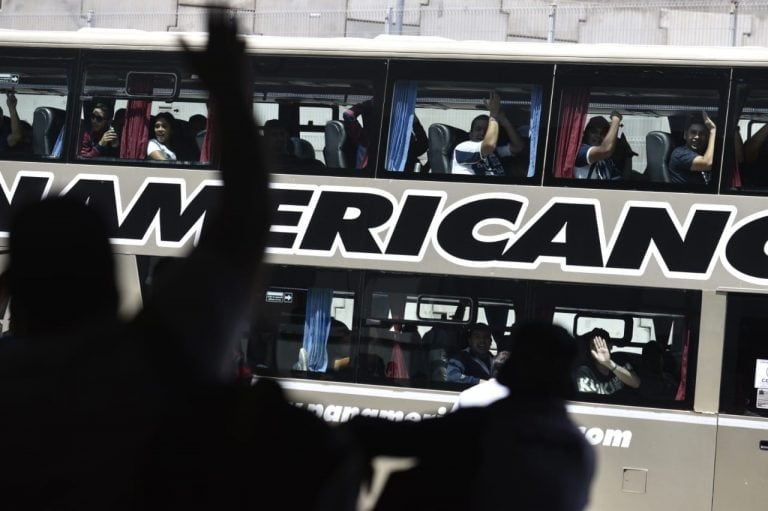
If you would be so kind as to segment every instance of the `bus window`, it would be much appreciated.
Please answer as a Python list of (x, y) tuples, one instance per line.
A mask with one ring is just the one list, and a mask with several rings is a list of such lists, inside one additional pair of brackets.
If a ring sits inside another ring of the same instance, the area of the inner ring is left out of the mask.
[(706, 70), (598, 68), (573, 68), (566, 66), (558, 69), (558, 88), (559, 111), (557, 119), (557, 134), (552, 175), (557, 178), (588, 180), (604, 186), (606, 181), (614, 181), (617, 186), (633, 186), (643, 183), (668, 183), (694, 190), (715, 189), (718, 173), (716, 153), (722, 137), (721, 130), (717, 130), (718, 137), (709, 141), (709, 134), (714, 126), (724, 127), (724, 103), (726, 96), (727, 74), (716, 70)]
[(351, 61), (343, 59), (268, 58), (255, 59), (254, 113), (261, 123), (264, 147), (267, 161), (276, 172), (362, 176), (370, 175), (375, 167), (380, 119), (380, 103), (384, 66), (378, 61)]
[(768, 107), (768, 79), (761, 73), (741, 71), (737, 74), (735, 92), (736, 97), (735, 106), (736, 131), (732, 136), (732, 142), (728, 145), (731, 149), (726, 155), (726, 164), (734, 174), (731, 184), (734, 189), (765, 192), (768, 187), (768, 174), (765, 170), (768, 163)]
[[(551, 298), (552, 320), (572, 334), (577, 344), (578, 356), (574, 374), (579, 400), (670, 407), (681, 407), (691, 402), (694, 366), (696, 298), (683, 292), (647, 290), (637, 293), (627, 293), (626, 289), (591, 286), (545, 286), (541, 292), (547, 302)], [(605, 343), (606, 352), (600, 353), (599, 340)]]
[(0, 121), (0, 159), (31, 159), (40, 158), (51, 159), (60, 157), (64, 133), (63, 129), (66, 116), (68, 85), (66, 69), (31, 66), (10, 58), (7, 63), (0, 62), (0, 107), (2, 114)]
[[(533, 177), (535, 170), (535, 159), (542, 105), (542, 86), (534, 84), (492, 84), (485, 82), (463, 83), (401, 80), (396, 82), (392, 106), (386, 162), (386, 169), (392, 173), (418, 174), (423, 178), (426, 174), (459, 176), (466, 175), (497, 179)], [(489, 154), (480, 154), (489, 122), (498, 122), (499, 126)]]
[(726, 332), (721, 389), (720, 411), (728, 414), (768, 417), (768, 347), (765, 342), (765, 333), (768, 326), (768, 298), (764, 296), (742, 295), (732, 294), (728, 296)]
[(272, 278), (257, 306), (257, 316), (247, 335), (247, 340), (244, 351), (249, 368), (256, 374), (283, 376), (300, 375), (307, 378), (340, 379), (348, 372), (353, 353), (352, 337), (354, 329), (355, 293), (350, 284), (354, 281), (354, 277), (339, 271), (322, 271), (314, 272), (299, 268), (287, 269), (277, 267), (271, 272)]
[(148, 160), (154, 165), (203, 165), (212, 162), (208, 132), (209, 113), (206, 103), (208, 94), (196, 76), (174, 70), (172, 62), (162, 68), (149, 70), (146, 63), (132, 63), (107, 67), (101, 64), (86, 66), (84, 90), (81, 96), (82, 106), (77, 152), (77, 157), (83, 160), (126, 160), (136, 163)]

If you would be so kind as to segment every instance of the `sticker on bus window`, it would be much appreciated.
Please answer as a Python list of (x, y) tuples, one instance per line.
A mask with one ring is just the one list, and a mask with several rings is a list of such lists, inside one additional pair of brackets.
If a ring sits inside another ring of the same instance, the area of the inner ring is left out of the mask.
[(755, 403), (756, 408), (761, 409), (768, 409), (768, 389), (757, 389), (757, 393)]
[(293, 303), (293, 293), (289, 292), (267, 291), (266, 296), (266, 303), (286, 303), (288, 304)]
[(764, 359), (756, 359), (755, 377), (754, 386), (755, 388), (764, 389), (768, 388), (768, 360)]

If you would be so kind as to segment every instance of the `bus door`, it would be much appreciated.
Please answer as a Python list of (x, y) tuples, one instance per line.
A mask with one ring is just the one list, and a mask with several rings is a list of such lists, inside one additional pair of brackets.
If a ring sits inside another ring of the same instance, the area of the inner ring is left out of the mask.
[(726, 330), (721, 384), (720, 411), (718, 421), (713, 510), (739, 509), (744, 511), (765, 509), (768, 502), (768, 295), (728, 294), (727, 301)]

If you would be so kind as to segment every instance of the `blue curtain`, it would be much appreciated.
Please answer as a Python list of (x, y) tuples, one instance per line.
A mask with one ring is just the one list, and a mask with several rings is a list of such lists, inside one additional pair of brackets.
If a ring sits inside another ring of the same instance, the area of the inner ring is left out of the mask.
[(390, 120), (389, 141), (386, 169), (392, 171), (403, 172), (407, 160), (415, 110), (418, 82), (412, 81), (398, 81), (396, 85), (393, 100), (392, 115)]
[(325, 372), (328, 365), (327, 342), (330, 331), (333, 290), (325, 288), (310, 288), (307, 297), (305, 316), (303, 347), (307, 355), (307, 370), (314, 372)]
[(64, 128), (62, 127), (58, 135), (53, 148), (50, 156), (56, 158), (60, 158), (62, 153), (64, 133)]
[(543, 91), (541, 86), (534, 85), (531, 94), (531, 110), (529, 126), (530, 132), (530, 146), (529, 165), (527, 177), (533, 177), (535, 174), (535, 169), (539, 131), (540, 125), (543, 97)]

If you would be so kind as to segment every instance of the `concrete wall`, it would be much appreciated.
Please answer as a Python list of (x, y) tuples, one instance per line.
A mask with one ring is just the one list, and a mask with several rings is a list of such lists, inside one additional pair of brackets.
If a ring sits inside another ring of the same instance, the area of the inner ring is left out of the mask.
[[(686, 7), (686, 0), (669, 0), (668, 7), (660, 7), (661, 2), (653, 2), (650, 7), (643, 7), (641, 2), (588, 2), (557, 0), (554, 39), (559, 42), (720, 45), (731, 44), (729, 0), (713, 0), (706, 9), (701, 2), (695, 2), (697, 7)], [(210, 0), (37, 0), (3, 0), (0, 12), (0, 28), (58, 30), (74, 30), (86, 26), (167, 31), (200, 31), (205, 29), (205, 6)], [(549, 34), (553, 0), (404, 0), (405, 10), (402, 23), (402, 34), (440, 36), (458, 39), (545, 41)], [(237, 11), (244, 32), (271, 35), (337, 37), (372, 37), (389, 31), (395, 34), (393, 18), (386, 24), (388, 7), (397, 7), (398, 0), (229, 0), (228, 5)], [(757, 7), (755, 2), (742, 2), (738, 16), (737, 44), (768, 46), (768, 6)]]

